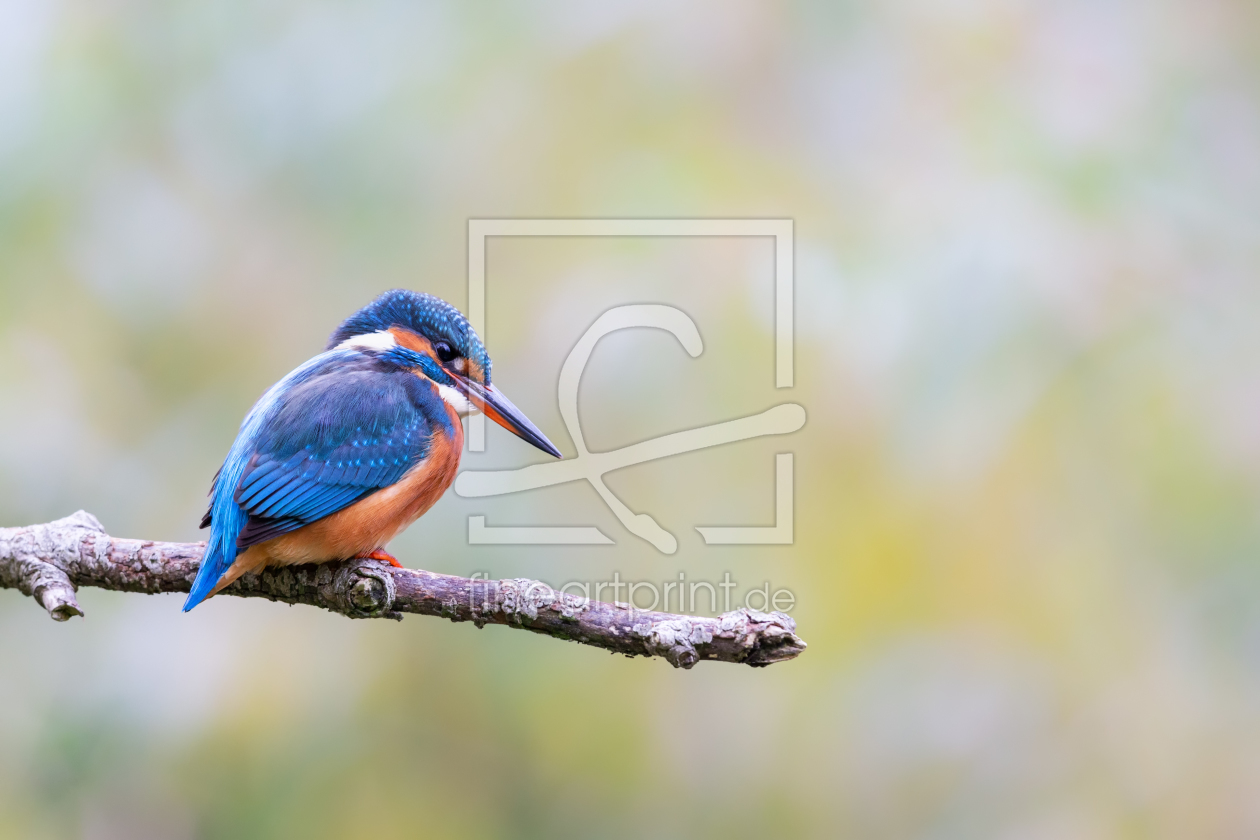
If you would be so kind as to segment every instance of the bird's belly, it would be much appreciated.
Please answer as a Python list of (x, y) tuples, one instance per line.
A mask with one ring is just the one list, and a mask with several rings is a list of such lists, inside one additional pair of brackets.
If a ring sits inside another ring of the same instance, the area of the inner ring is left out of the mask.
[(265, 566), (324, 562), (355, 557), (383, 547), (435, 504), (456, 477), (462, 446), (462, 426), (456, 421), (454, 437), (441, 433), (435, 434), (428, 456), (396, 483), (316, 522), (258, 545), (260, 559)]

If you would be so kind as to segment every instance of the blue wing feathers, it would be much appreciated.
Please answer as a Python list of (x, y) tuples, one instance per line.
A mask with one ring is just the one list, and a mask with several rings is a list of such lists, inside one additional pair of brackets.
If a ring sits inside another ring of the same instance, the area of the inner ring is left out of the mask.
[(441, 399), (412, 373), (383, 369), (356, 351), (334, 350), (310, 360), (268, 391), (251, 411), (213, 484), (211, 505), (203, 524), (212, 526), (206, 553), (184, 608), (186, 612), (208, 596), (239, 553), (250, 546), (285, 534), (325, 517), (397, 481), (428, 454), (431, 436), (437, 428), (453, 431)]

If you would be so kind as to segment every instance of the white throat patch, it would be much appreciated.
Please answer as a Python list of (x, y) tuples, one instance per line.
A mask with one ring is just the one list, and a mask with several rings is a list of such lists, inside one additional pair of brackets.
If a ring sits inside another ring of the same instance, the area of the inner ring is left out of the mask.
[(434, 383), (436, 386), (442, 399), (454, 408), (459, 416), (465, 416), (471, 412), (473, 407), (468, 399), (460, 392), (454, 388), (444, 385)]

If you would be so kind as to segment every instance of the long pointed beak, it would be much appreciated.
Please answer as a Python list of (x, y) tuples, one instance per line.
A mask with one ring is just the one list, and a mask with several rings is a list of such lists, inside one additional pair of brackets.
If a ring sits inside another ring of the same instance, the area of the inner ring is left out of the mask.
[(562, 454), (530, 420), (500, 391), (494, 385), (484, 386), (467, 378), (459, 377), (459, 381), (465, 386), (470, 401), (489, 418), (517, 436), (543, 451), (557, 458), (563, 458)]

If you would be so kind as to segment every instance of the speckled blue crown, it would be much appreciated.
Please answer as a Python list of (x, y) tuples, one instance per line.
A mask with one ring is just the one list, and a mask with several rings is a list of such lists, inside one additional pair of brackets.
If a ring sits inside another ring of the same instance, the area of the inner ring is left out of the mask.
[(386, 330), (394, 326), (406, 328), (434, 342), (441, 340), (448, 342), (459, 354), (479, 364), (484, 372), (486, 385), (490, 384), (491, 361), (480, 338), (471, 327), (463, 314), (450, 304), (432, 295), (404, 289), (395, 289), (382, 294), (369, 304), (345, 320), (330, 338), (327, 349), (331, 349), (351, 337)]

